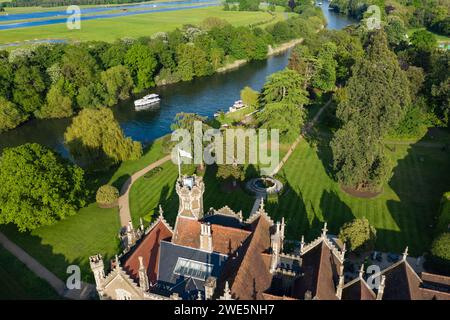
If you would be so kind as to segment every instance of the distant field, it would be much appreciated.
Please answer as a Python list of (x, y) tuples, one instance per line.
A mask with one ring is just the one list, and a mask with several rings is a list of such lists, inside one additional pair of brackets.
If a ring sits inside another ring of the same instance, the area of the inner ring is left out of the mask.
[[(65, 24), (49, 25), (36, 27), (7, 30), (0, 31), (0, 44), (37, 39), (59, 39), (80, 40), (84, 41), (89, 40), (94, 40), (113, 41), (119, 38), (128, 37), (132, 37), (149, 36), (157, 32), (164, 31), (170, 31), (182, 26), (184, 24), (198, 24), (208, 17), (218, 17), (224, 19), (237, 26), (258, 23), (256, 22), (271, 21), (271, 15), (266, 12), (241, 12), (223, 11), (221, 7), (203, 8), (169, 12), (162, 12), (107, 19), (101, 19), (81, 22), (81, 30), (68, 30)], [(284, 14), (278, 11), (276, 21), (284, 19)]]

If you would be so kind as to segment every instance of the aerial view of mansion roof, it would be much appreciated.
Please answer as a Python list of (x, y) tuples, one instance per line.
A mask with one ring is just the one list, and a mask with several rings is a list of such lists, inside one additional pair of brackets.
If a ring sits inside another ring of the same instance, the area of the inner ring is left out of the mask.
[(241, 211), (236, 213), (227, 207), (217, 210), (212, 209), (207, 212), (203, 211), (203, 194), (206, 186), (200, 176), (184, 176), (176, 181), (176, 191), (179, 197), (179, 209), (174, 228), (166, 222), (161, 208), (157, 219), (146, 230), (142, 224), (136, 231), (130, 222), (126, 235), (128, 242), (125, 251), (111, 262), (111, 271), (106, 275), (101, 254), (90, 257), (90, 262), (100, 299), (182, 299), (267, 300), (276, 299), (373, 300), (450, 299), (450, 278), (423, 272), (419, 276), (408, 263), (405, 252), (402, 259), (376, 274), (380, 280), (377, 288), (371, 289), (362, 270), (355, 279), (345, 283), (344, 273), (345, 245), (340, 244), (327, 234), (326, 224), (318, 238), (307, 244), (302, 240), (298, 252), (294, 254), (284, 254), (285, 220), (275, 223), (265, 211), (263, 200), (258, 210), (244, 221)]

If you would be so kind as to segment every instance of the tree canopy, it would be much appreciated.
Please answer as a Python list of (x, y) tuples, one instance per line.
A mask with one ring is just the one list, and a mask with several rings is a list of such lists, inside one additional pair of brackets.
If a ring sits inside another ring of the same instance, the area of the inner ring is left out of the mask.
[(364, 59), (357, 61), (352, 70), (352, 75), (345, 89), (345, 99), (341, 100), (337, 108), (336, 114), (343, 124), (335, 134), (331, 143), (335, 168), (337, 177), (343, 185), (361, 190), (379, 190), (383, 184), (391, 177), (392, 165), (384, 154), (382, 140), (390, 131), (396, 127), (403, 118), (410, 103), (409, 82), (405, 73), (400, 67), (395, 54), (389, 50), (386, 37), (382, 30), (372, 34)]
[(106, 108), (98, 109), (83, 109), (77, 116), (73, 118), (72, 124), (68, 127), (65, 133), (65, 142), (69, 149), (72, 155), (80, 165), (85, 166), (91, 164), (97, 168), (107, 168), (111, 165), (127, 160), (137, 160), (142, 154), (142, 147), (140, 143), (133, 141), (129, 138), (125, 137), (123, 132), (113, 114), (111, 110)]
[(83, 170), (76, 166), (69, 164), (59, 156), (49, 149), (41, 145), (28, 143), (15, 148), (5, 148), (0, 159), (0, 223), (4, 224), (11, 223), (16, 224), (20, 231), (31, 230), (46, 225), (50, 225), (61, 219), (75, 214), (78, 209), (85, 205), (87, 196)]
[(360, 219), (355, 219), (351, 221), (344, 224), (341, 228), (339, 234), (339, 239), (348, 245), (348, 250), (355, 252), (363, 252), (373, 250), (375, 244), (376, 236), (376, 231), (374, 227), (370, 225), (368, 220), (365, 218)]

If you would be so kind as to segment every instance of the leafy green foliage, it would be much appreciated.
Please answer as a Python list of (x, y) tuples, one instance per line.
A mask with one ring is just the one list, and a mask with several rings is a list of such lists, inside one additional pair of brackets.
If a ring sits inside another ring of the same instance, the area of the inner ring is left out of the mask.
[(413, 33), (410, 40), (413, 46), (420, 51), (429, 52), (433, 50), (436, 46), (437, 44), (437, 40), (435, 36), (431, 33), (425, 30), (418, 30)]
[(81, 111), (77, 116), (73, 118), (72, 124), (68, 127), (65, 133), (65, 141), (71, 153), (80, 165), (86, 166), (91, 164), (98, 169), (102, 168), (106, 169), (113, 164), (126, 160), (137, 160), (142, 154), (142, 147), (140, 143), (132, 141), (131, 138), (126, 138), (111, 110), (104, 108), (98, 109), (86, 109)]
[(219, 164), (216, 176), (224, 180), (230, 179), (233, 181), (233, 185), (235, 186), (237, 181), (243, 181), (245, 177), (245, 173), (244, 166), (239, 164)]
[(101, 73), (100, 77), (102, 83), (106, 89), (105, 102), (106, 105), (111, 106), (115, 105), (119, 100), (123, 100), (128, 98), (131, 90), (133, 86), (133, 81), (130, 73), (128, 69), (123, 66), (119, 65), (110, 68), (107, 70)]
[(98, 204), (105, 205), (111, 205), (116, 203), (119, 197), (119, 191), (114, 186), (110, 185), (102, 185), (97, 191), (96, 196), (96, 200)]
[(337, 49), (335, 43), (329, 42), (323, 45), (319, 51), (318, 56), (317, 54), (318, 70), (312, 78), (312, 86), (321, 90), (328, 91), (334, 88), (336, 80), (336, 71), (337, 63), (334, 57)]
[(342, 121), (343, 125), (336, 133), (331, 144), (337, 178), (343, 185), (361, 190), (379, 190), (384, 183), (390, 178), (392, 168), (384, 154), (382, 140), (403, 119), (407, 107), (410, 103), (409, 82), (403, 70), (401, 70), (395, 55), (388, 48), (386, 36), (381, 30), (372, 34), (364, 59), (357, 61), (352, 70), (353, 75), (349, 80), (346, 89), (345, 99), (342, 99), (337, 108), (337, 117)]
[(370, 225), (368, 220), (365, 218), (361, 218), (359, 219), (355, 219), (351, 221), (344, 224), (341, 228), (338, 236), (340, 240), (347, 244), (350, 251), (357, 252), (364, 252), (372, 250), (374, 249), (376, 238), (376, 231), (374, 227)]
[(39, 118), (62, 118), (71, 116), (73, 114), (72, 101), (70, 97), (65, 94), (64, 89), (64, 82), (65, 81), (61, 80), (54, 84), (53, 84), (47, 94), (46, 102), (42, 108), (35, 114)]
[(304, 80), (301, 75), (294, 71), (289, 69), (284, 69), (269, 76), (262, 90), (262, 99), (265, 104), (279, 102), (293, 104), (301, 107), (308, 102), (307, 93), (303, 88), (303, 84)]
[(448, 275), (450, 274), (450, 232), (444, 232), (436, 237), (431, 246), (430, 255), (429, 260), (435, 270), (443, 274)]
[(246, 86), (241, 90), (240, 95), (241, 99), (246, 106), (255, 107), (259, 104), (258, 103), (259, 93), (248, 86)]
[(37, 144), (25, 144), (18, 147), (5, 149), (0, 159), (0, 224), (14, 223), (22, 231), (34, 229), (44, 225), (50, 225), (61, 219), (75, 214), (80, 207), (84, 206), (87, 194), (85, 187), (84, 174), (82, 169), (67, 163), (50, 149)]
[(154, 85), (153, 77), (157, 64), (157, 62), (151, 51), (147, 46), (138, 43), (134, 43), (131, 47), (127, 52), (124, 59), (125, 64), (128, 66), (134, 79), (135, 85), (138, 91), (148, 88)]
[(9, 129), (12, 129), (27, 119), (27, 116), (13, 103), (0, 96), (0, 133)]

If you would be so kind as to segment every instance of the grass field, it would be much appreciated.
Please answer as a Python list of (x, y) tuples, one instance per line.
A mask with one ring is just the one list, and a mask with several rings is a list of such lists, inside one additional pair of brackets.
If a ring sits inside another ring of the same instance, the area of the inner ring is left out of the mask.
[[(0, 44), (4, 44), (14, 42), (22, 42), (28, 40), (43, 39), (93, 40), (112, 41), (120, 38), (127, 37), (131, 37), (150, 36), (156, 32), (173, 30), (185, 24), (198, 24), (208, 17), (218, 17), (224, 19), (237, 26), (266, 21), (271, 21), (271, 15), (266, 12), (249, 12), (223, 11), (221, 7), (210, 7), (206, 8), (194, 9), (176, 11), (145, 14), (107, 19), (102, 19), (87, 21), (81, 21), (81, 30), (68, 30), (65, 24), (50, 25), (27, 28), (23, 28), (0, 31)], [(278, 11), (277, 17), (273, 22), (284, 19), (284, 14)]]
[(385, 187), (382, 194), (372, 199), (355, 198), (342, 191), (339, 186), (331, 177), (331, 153), (326, 140), (315, 148), (303, 140), (279, 174), (287, 181), (288, 191), (280, 197), (277, 203), (268, 204), (268, 210), (278, 220), (283, 214), (287, 220), (287, 234), (289, 238), (299, 239), (302, 234), (309, 239), (315, 238), (319, 233), (324, 221), (328, 222), (330, 231), (336, 234), (343, 223), (357, 217), (366, 217), (377, 230), (377, 248), (386, 251), (402, 252), (405, 246), (409, 246), (411, 254), (420, 255), (429, 247), (432, 233), (430, 226), (438, 212), (439, 202), (442, 193), (447, 190), (450, 184), (450, 176), (442, 174), (442, 169), (450, 166), (449, 151), (444, 152), (438, 148), (428, 148), (416, 146), (388, 146), (390, 156), (396, 163), (392, 179)]
[(20, 261), (14, 257), (14, 256), (1, 246), (0, 247), (0, 261), (2, 262), (0, 265), (0, 300), (51, 299), (58, 299), (59, 297), (55, 291), (42, 279), (36, 276)]

